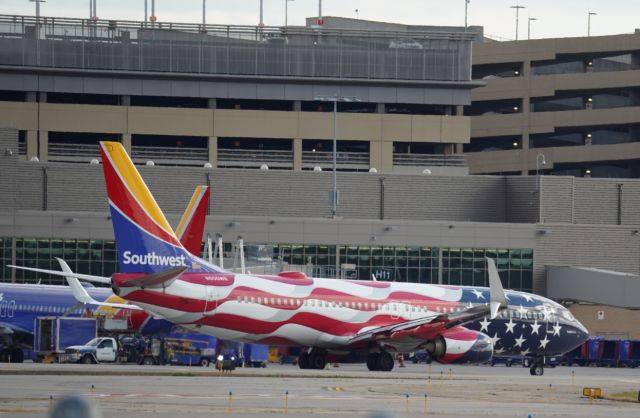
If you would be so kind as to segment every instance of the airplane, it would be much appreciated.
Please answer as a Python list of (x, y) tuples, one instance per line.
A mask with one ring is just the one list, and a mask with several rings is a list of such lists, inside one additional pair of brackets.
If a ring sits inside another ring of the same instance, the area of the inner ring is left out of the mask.
[[(157, 335), (170, 333), (174, 325), (165, 319), (157, 318), (115, 295), (110, 288), (85, 287), (74, 277), (66, 277), (69, 286), (55, 285), (23, 284), (0, 283), (0, 338), (2, 349), (0, 353), (0, 362), (23, 362), (25, 355), (24, 350), (33, 348), (35, 318), (45, 316), (64, 316), (77, 317), (86, 315), (86, 308), (90, 305), (91, 316), (103, 315), (116, 319), (127, 319), (128, 328), (144, 335)], [(204, 228), (204, 223), (210, 195), (210, 188), (206, 186), (197, 186), (176, 228), (180, 242), (194, 254), (199, 254)], [(72, 271), (63, 260), (58, 259), (63, 271)], [(108, 279), (102, 283), (111, 284)]]
[(489, 288), (411, 283), (310, 278), (302, 273), (275, 276), (239, 274), (229, 272), (188, 252), (176, 236), (123, 147), (118, 142), (100, 142), (100, 149), (115, 237), (120, 271), (110, 278), (15, 266), (11, 267), (90, 280), (110, 281), (114, 292), (127, 301), (183, 327), (232, 341), (303, 347), (298, 366), (304, 369), (322, 369), (328, 361), (365, 362), (370, 371), (391, 371), (394, 366), (393, 353), (425, 350), (439, 363), (484, 363), (490, 361), (494, 352), (506, 355), (520, 355), (531, 358), (531, 375), (543, 375), (545, 357), (559, 355), (581, 345), (588, 337), (588, 331), (566, 308), (542, 296), (516, 291), (504, 291), (494, 261), (487, 257)]

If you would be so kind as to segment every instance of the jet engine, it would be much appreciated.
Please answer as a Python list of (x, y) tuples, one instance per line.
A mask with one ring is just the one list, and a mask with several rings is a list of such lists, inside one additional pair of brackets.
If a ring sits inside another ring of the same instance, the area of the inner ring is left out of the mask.
[(446, 330), (433, 340), (428, 342), (425, 347), (427, 351), (432, 358), (440, 363), (447, 364), (457, 364), (470, 363), (479, 364), (487, 362), (491, 360), (493, 353), (493, 347), (492, 340), (485, 334), (477, 331), (471, 330), (461, 326), (457, 326)]

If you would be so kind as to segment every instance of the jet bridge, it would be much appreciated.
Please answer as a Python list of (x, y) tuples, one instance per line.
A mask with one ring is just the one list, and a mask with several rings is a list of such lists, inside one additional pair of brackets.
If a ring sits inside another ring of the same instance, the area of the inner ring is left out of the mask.
[(568, 266), (547, 266), (547, 297), (557, 300), (568, 300), (593, 303), (632, 309), (640, 309), (640, 275), (593, 268)]

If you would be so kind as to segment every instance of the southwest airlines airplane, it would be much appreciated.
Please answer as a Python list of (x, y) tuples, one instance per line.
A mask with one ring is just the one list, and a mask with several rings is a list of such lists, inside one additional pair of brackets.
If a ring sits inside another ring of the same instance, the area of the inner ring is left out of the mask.
[[(0, 353), (0, 362), (21, 362), (24, 358), (24, 349), (32, 349), (33, 345), (35, 318), (46, 316), (64, 316), (77, 317), (85, 315), (87, 305), (97, 307), (90, 315), (104, 315), (110, 318), (127, 320), (128, 328), (144, 335), (170, 334), (173, 325), (170, 321), (157, 318), (118, 297), (108, 288), (84, 288), (74, 277), (67, 277), (70, 286), (0, 283), (0, 339), (2, 346)], [(199, 254), (210, 193), (209, 186), (197, 186), (176, 229), (177, 237), (187, 250), (193, 254)], [(71, 271), (64, 261), (59, 260), (63, 271)]]
[(370, 370), (390, 371), (394, 366), (393, 353), (425, 350), (440, 363), (483, 363), (490, 360), (494, 352), (506, 355), (520, 355), (532, 358), (531, 375), (542, 375), (545, 357), (564, 353), (584, 343), (589, 333), (563, 306), (537, 295), (503, 290), (494, 261), (487, 258), (490, 288), (372, 281), (362, 281), (310, 278), (301, 273), (286, 273), (275, 276), (255, 276), (228, 272), (190, 253), (180, 242), (121, 144), (114, 142), (101, 142), (100, 147), (117, 248), (120, 273), (107, 278), (64, 272), (29, 268), (25, 269), (95, 281), (110, 282), (115, 293), (130, 303), (181, 326), (225, 339), (243, 342), (305, 347), (298, 362), (302, 369), (322, 369), (327, 361), (365, 362)]

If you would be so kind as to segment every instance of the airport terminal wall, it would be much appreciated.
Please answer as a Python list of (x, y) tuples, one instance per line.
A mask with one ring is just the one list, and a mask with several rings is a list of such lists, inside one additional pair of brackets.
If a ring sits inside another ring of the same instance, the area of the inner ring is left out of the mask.
[[(332, 179), (329, 172), (299, 172), (280, 170), (245, 170), (139, 166), (139, 170), (172, 222), (176, 221), (196, 185), (210, 183), (213, 191), (206, 231), (212, 234), (222, 233), (226, 242), (242, 235), (246, 243), (275, 244), (284, 243), (367, 246), (432, 246), (436, 248), (529, 249), (533, 251), (533, 291), (545, 293), (545, 265), (571, 265), (601, 268), (636, 274), (640, 272), (640, 240), (637, 204), (640, 194), (639, 182), (635, 180), (583, 179), (545, 176), (540, 179), (543, 222), (537, 222), (539, 203), (535, 177), (382, 175), (373, 173), (338, 173), (338, 187), (342, 194), (337, 219), (331, 219), (327, 201)], [(9, 156), (7, 149), (16, 150), (18, 133), (13, 129), (0, 130), (0, 237), (112, 239), (101, 168), (97, 165), (29, 162), (14, 152)]]

